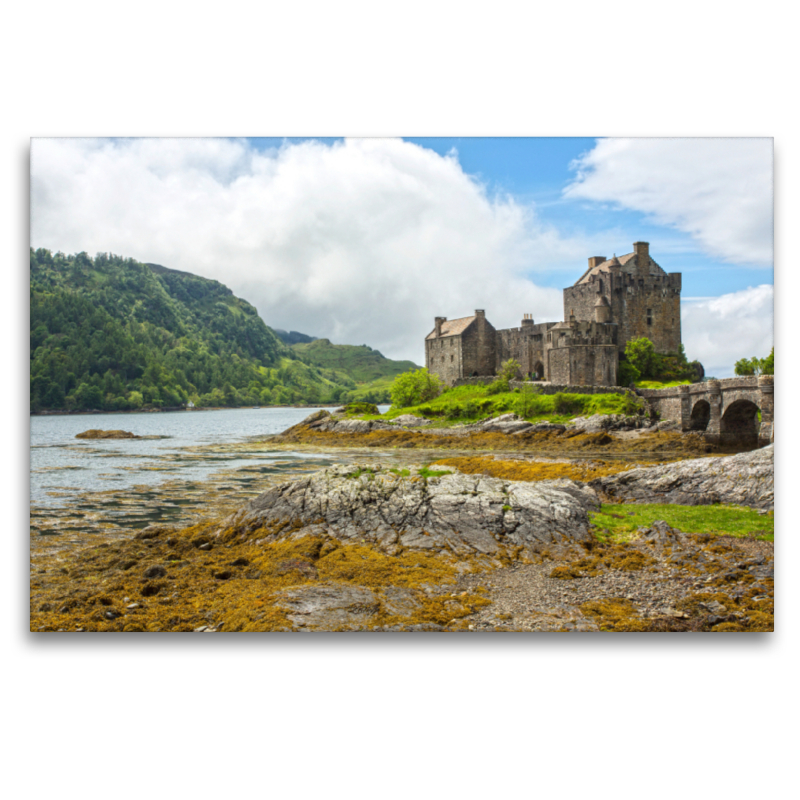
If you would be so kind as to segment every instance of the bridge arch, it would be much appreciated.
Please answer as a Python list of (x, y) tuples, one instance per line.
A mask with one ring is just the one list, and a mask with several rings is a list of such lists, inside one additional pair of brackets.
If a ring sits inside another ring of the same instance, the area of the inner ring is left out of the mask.
[(544, 367), (541, 361), (537, 361), (533, 369), (533, 376), (535, 380), (542, 380), (544, 377)]
[(758, 441), (759, 425), (758, 414), (760, 410), (757, 404), (749, 399), (739, 398), (727, 405), (720, 419), (720, 435), (722, 443), (731, 443), (757, 446)]
[(709, 401), (701, 398), (694, 405), (691, 413), (690, 430), (695, 431), (706, 431), (711, 417), (711, 407)]

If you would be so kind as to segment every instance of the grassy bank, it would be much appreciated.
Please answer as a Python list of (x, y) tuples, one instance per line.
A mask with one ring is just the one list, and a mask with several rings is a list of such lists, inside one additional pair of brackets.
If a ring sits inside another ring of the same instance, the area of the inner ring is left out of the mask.
[(622, 505), (604, 505), (599, 512), (591, 514), (592, 524), (597, 527), (596, 536), (602, 541), (625, 542), (635, 539), (639, 527), (649, 527), (655, 520), (663, 520), (669, 525), (686, 533), (705, 534), (717, 536), (751, 537), (764, 541), (774, 541), (774, 512), (762, 515), (755, 509), (739, 506), (723, 505), (686, 506), (671, 504), (626, 504)]
[(462, 386), (449, 389), (436, 398), (416, 406), (401, 408), (392, 407), (382, 418), (391, 419), (404, 414), (411, 414), (432, 420), (435, 424), (448, 425), (473, 422), (493, 416), (513, 412), (530, 421), (545, 421), (564, 423), (577, 416), (589, 416), (595, 414), (619, 414), (634, 415), (644, 412), (644, 402), (630, 394), (602, 394), (596, 395), (561, 393), (550, 395), (540, 394), (534, 388), (491, 394), (489, 386)]

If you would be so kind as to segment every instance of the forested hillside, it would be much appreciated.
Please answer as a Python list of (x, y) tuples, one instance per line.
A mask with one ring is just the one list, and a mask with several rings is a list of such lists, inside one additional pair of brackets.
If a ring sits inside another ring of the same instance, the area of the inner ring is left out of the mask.
[(31, 410), (133, 410), (145, 407), (175, 407), (191, 402), (199, 406), (226, 406), (344, 402), (362, 394), (365, 388), (345, 372), (322, 368), (297, 357), (260, 318), (255, 308), (220, 283), (191, 274), (105, 254), (91, 258), (85, 253), (68, 256), (40, 249), (30, 254), (30, 286)]

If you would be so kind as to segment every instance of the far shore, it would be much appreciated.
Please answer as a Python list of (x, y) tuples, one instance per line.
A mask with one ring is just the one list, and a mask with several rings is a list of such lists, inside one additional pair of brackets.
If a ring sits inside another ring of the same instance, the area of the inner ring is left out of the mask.
[[(154, 408), (131, 410), (82, 410), (78, 411), (66, 410), (55, 410), (31, 411), (30, 416), (92, 415), (133, 414), (181, 412), (186, 411), (192, 412), (197, 411), (236, 410), (258, 410), (270, 408), (342, 408), (342, 402), (334, 404), (297, 404), (275, 405), (226, 407), (200, 407), (188, 408), (184, 407)], [(380, 403), (376, 405), (389, 405)]]

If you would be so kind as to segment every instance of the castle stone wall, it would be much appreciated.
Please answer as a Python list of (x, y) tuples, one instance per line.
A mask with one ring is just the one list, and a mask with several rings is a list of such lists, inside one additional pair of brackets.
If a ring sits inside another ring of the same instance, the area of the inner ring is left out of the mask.
[(461, 336), (456, 335), (426, 340), (426, 365), (429, 370), (439, 376), (443, 381), (449, 385), (462, 374), (463, 362)]
[(518, 328), (504, 329), (497, 331), (497, 343), (494, 369), (495, 375), (502, 363), (512, 358), (517, 360), (520, 364), (523, 375), (536, 374), (538, 365), (545, 368), (545, 339), (547, 330), (552, 327), (555, 323), (528, 324)]
[[(519, 381), (511, 380), (510, 384), (511, 390), (526, 387), (535, 387), (540, 394), (551, 395), (561, 392), (579, 394), (625, 394), (630, 390), (624, 387), (597, 385), (558, 384), (544, 381)], [(497, 379), (494, 375), (459, 378), (454, 382), (453, 386), (486, 385)]]

